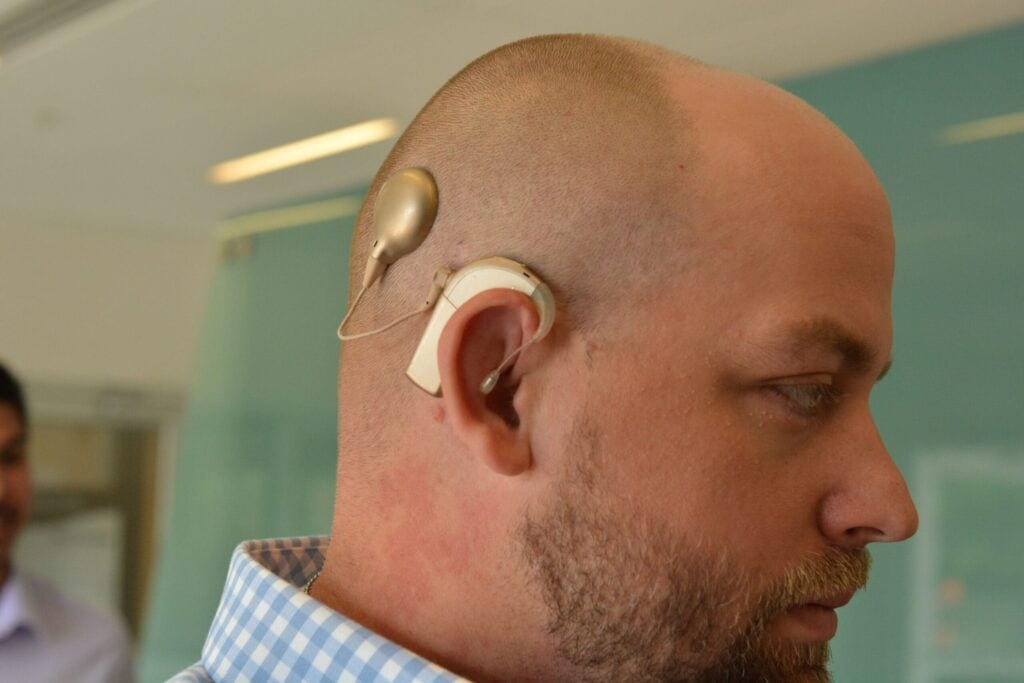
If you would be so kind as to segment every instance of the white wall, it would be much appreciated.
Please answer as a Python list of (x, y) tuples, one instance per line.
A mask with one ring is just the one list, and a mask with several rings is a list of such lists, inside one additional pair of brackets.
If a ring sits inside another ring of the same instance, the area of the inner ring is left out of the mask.
[(125, 387), (183, 393), (188, 388), (217, 247), (212, 237), (92, 230), (28, 229), (6, 225), (0, 216), (0, 357), (29, 383)]

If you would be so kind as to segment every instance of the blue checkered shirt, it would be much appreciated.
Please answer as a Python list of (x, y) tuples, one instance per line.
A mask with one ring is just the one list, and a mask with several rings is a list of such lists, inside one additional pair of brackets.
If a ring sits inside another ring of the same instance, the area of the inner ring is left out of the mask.
[(200, 662), (171, 678), (174, 683), (311, 681), (452, 683), (465, 680), (389, 641), (303, 593), (301, 589), (322, 564), (328, 537), (304, 537), (244, 542), (234, 552), (222, 598), (204, 646)]

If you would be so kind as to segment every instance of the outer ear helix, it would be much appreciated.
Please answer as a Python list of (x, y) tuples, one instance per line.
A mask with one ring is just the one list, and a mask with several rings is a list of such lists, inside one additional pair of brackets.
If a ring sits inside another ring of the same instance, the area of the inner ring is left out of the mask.
[(537, 322), (536, 314), (521, 293), (498, 290), (481, 293), (456, 312), (445, 327), (438, 344), (438, 368), (444, 390), (441, 402), (453, 435), (464, 444), (467, 450), (496, 472), (506, 475), (518, 474), (529, 468), (532, 462), (531, 444), (520, 429), (520, 421), (511, 403), (518, 390), (511, 378), (499, 379), (492, 394), (488, 395), (479, 391), (479, 385), (497, 350), (517, 341), (520, 334), (531, 335)]

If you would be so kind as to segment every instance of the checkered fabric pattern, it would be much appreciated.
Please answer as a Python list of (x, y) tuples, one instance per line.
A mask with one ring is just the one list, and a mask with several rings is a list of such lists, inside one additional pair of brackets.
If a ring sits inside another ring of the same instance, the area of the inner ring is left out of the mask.
[(302, 537), (245, 542), (234, 551), (222, 598), (202, 652), (201, 661), (170, 679), (173, 683), (243, 682), (296, 682), (317, 681), (346, 682), (447, 683), (465, 680), (389, 641), (304, 594), (300, 589), (322, 564), (328, 537)]

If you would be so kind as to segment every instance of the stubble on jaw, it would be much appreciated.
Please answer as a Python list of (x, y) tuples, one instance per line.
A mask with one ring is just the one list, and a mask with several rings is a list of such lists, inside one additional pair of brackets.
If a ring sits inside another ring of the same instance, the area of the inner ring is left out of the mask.
[(778, 580), (767, 583), (739, 567), (727, 551), (705, 540), (680, 540), (634, 505), (610, 498), (602, 474), (599, 431), (586, 419), (578, 419), (572, 431), (565, 473), (546, 509), (528, 511), (518, 531), (519, 554), (548, 611), (548, 630), (561, 657), (576, 669), (580, 681), (684, 681), (696, 683), (776, 683), (780, 681), (829, 682), (827, 643), (800, 644), (767, 640), (767, 627), (787, 607), (864, 586), (871, 558), (866, 551), (829, 548), (794, 565)]

